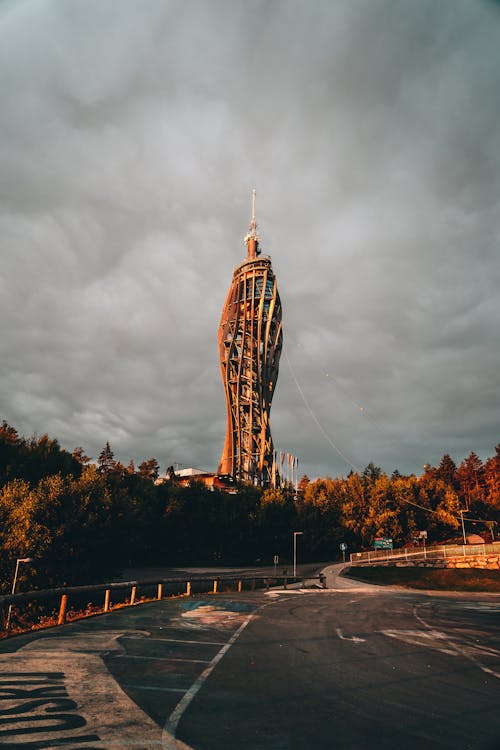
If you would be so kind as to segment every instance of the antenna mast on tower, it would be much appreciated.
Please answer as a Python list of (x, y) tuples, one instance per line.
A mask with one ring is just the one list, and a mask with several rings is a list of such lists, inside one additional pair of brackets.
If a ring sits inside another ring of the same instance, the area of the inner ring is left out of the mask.
[(254, 188), (252, 194), (252, 208), (251, 221), (249, 226), (250, 232), (246, 235), (245, 240), (247, 247), (248, 258), (254, 258), (261, 254), (259, 247), (260, 238), (257, 232), (257, 225), (255, 217), (256, 191)]

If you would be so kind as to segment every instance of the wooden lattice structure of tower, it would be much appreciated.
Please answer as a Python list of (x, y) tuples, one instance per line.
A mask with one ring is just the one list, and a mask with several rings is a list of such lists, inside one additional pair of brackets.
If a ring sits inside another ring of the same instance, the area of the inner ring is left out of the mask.
[(225, 390), (227, 411), (227, 427), (223, 452), (218, 470), (219, 474), (231, 475), (236, 481), (245, 481), (264, 487), (279, 484), (279, 476), (270, 428), (270, 410), (277, 379), (282, 345), (282, 309), (270, 257), (261, 255), (255, 217), (255, 191), (253, 191), (250, 231), (245, 238), (248, 257), (235, 268), (231, 285), (223, 308), (219, 330), (218, 339), (221, 372)]

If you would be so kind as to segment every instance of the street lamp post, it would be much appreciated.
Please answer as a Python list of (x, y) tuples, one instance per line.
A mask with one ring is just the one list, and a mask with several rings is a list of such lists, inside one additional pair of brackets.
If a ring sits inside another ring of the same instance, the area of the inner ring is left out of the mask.
[(294, 579), (296, 577), (297, 557), (297, 536), (302, 535), (303, 535), (303, 532), (299, 531), (294, 531), (293, 534), (293, 575)]
[(464, 512), (468, 512), (465, 510), (460, 510), (462, 530), (463, 534), (463, 541), (465, 546), (467, 543), (466, 535), (465, 530), (464, 522), (464, 518), (463, 516)]
[[(32, 561), (32, 558), (28, 557), (24, 558), (18, 558), (16, 561), (16, 565), (11, 594), (14, 595), (16, 590), (17, 581), (20, 563), (28, 563)], [(12, 603), (9, 605), (6, 623), (5, 629), (8, 631), (10, 624), (11, 615), (12, 609)]]

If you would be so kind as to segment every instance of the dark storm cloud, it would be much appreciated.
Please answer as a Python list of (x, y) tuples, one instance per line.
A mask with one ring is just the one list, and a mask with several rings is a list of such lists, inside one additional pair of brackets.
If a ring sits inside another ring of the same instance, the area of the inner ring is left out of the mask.
[(387, 469), (417, 470), (449, 451), (458, 461), (471, 450), (490, 456), (499, 438), (499, 315), (500, 155), (499, 114), (500, 12), (493, 2), (304, 2), (56, 2), (28, 0), (0, 5), (0, 403), (2, 415), (24, 434), (47, 431), (68, 448), (81, 444), (95, 457), (107, 439), (123, 461), (155, 455), (164, 468), (173, 461), (216, 468), (225, 431), (225, 404), (217, 366), (216, 330), (233, 267), (243, 256), (251, 188), (256, 187), (264, 251), (271, 253), (284, 305), (285, 347), (272, 415), (275, 444), (298, 454), (307, 473), (340, 473), (373, 460)]

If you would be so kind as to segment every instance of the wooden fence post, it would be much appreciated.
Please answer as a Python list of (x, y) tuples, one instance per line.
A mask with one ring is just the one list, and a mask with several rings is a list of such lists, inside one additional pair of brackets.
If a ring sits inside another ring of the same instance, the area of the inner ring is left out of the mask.
[(110, 589), (106, 589), (105, 593), (104, 608), (103, 612), (108, 612), (110, 608)]
[(189, 596), (191, 595), (191, 582), (187, 582), (186, 587), (186, 595)]
[(57, 624), (60, 625), (64, 624), (66, 619), (67, 597), (66, 593), (61, 596), (60, 608), (59, 609), (58, 620)]
[(160, 600), (162, 599), (162, 585), (160, 582), (158, 585), (157, 599)]
[(135, 586), (133, 586), (131, 592), (130, 605), (134, 605), (136, 600), (136, 595), (137, 587)]
[(241, 593), (242, 589), (242, 580), (238, 580), (238, 592)]
[(214, 579), (213, 586), (213, 592), (214, 594), (217, 593), (218, 585), (218, 580), (216, 579)]

